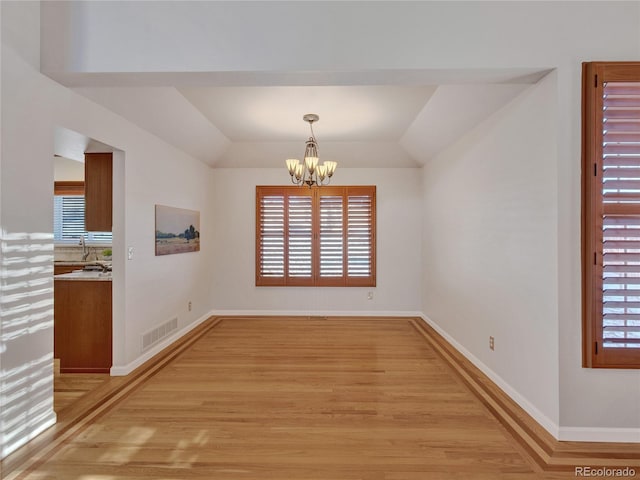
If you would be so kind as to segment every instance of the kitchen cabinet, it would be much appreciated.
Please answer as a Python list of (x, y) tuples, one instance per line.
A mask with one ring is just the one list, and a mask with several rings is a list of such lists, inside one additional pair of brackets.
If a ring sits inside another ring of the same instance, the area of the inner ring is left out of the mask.
[(112, 363), (112, 280), (71, 280), (54, 278), (54, 358), (60, 359), (60, 373), (109, 373)]
[(112, 231), (112, 181), (113, 176), (112, 157), (112, 153), (85, 153), (85, 231)]

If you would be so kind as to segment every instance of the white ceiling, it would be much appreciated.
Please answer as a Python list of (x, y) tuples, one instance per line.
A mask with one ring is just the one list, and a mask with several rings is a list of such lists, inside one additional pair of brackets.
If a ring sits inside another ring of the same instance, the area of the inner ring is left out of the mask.
[[(396, 85), (351, 85), (291, 86), (263, 85), (241, 86), (189, 84), (170, 86), (77, 86), (73, 90), (113, 111), (212, 167), (282, 167), (285, 158), (301, 157), (310, 127), (301, 119), (305, 113), (317, 113), (321, 118), (314, 126), (321, 159), (337, 160), (340, 167), (416, 167), (422, 165), (524, 91), (530, 83), (538, 81), (546, 72), (526, 76), (518, 75), (510, 78), (504, 74), (481, 83), (468, 82), (436, 85), (412, 81)], [(155, 84), (150, 76), (149, 85)]]
[(110, 146), (71, 130), (61, 127), (57, 127), (54, 133), (54, 151), (56, 156), (71, 160), (84, 163), (84, 153), (112, 152), (116, 149)]
[(233, 142), (260, 141), (288, 141), (303, 140), (309, 133), (309, 126), (301, 117), (306, 113), (319, 114), (320, 120), (314, 124), (314, 132), (324, 141), (398, 141), (434, 92), (436, 87), (426, 86), (419, 87), (411, 86), (268, 86), (264, 87), (231, 87), (183, 88), (179, 90), (202, 114), (221, 130), (223, 134)]

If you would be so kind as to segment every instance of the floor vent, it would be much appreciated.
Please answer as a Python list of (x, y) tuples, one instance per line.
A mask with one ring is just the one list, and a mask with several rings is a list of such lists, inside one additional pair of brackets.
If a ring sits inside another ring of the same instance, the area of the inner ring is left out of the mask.
[(147, 332), (142, 335), (142, 351), (146, 350), (155, 344), (159, 341), (164, 338), (177, 329), (178, 321), (177, 317), (175, 317), (170, 320)]

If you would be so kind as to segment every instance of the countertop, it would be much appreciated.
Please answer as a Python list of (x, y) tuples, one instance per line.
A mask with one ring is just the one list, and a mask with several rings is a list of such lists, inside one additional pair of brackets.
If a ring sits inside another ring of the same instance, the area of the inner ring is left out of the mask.
[(73, 265), (84, 265), (82, 266), (89, 265), (111, 265), (111, 261), (97, 260), (86, 261), (78, 260), (69, 261), (67, 260), (62, 261), (60, 260), (55, 260), (54, 265), (64, 266)]
[(112, 281), (112, 276), (111, 272), (86, 271), (78, 270), (70, 273), (60, 274), (54, 276), (54, 280), (77, 281)]

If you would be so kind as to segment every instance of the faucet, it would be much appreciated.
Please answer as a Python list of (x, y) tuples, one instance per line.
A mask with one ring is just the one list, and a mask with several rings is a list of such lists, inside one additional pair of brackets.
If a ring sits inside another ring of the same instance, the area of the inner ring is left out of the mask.
[(82, 256), (82, 261), (86, 261), (89, 255), (89, 250), (86, 245), (84, 235), (81, 235), (80, 239), (79, 244), (82, 248), (83, 255)]

